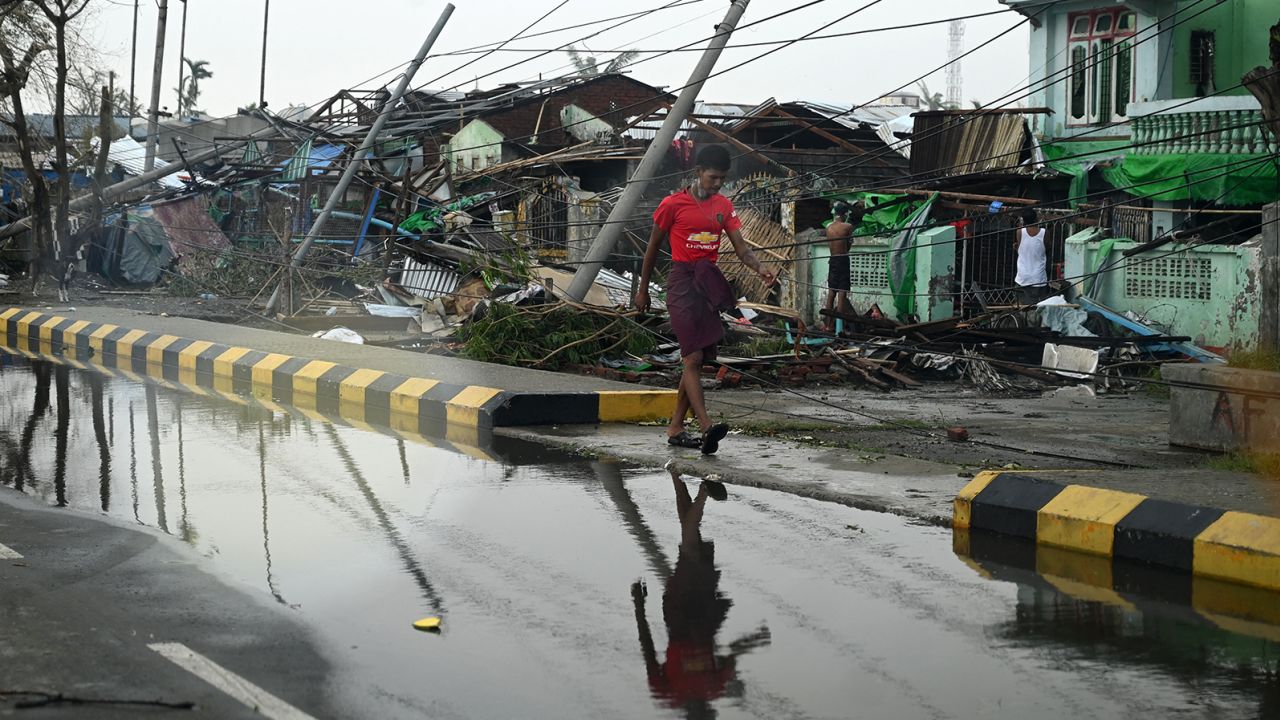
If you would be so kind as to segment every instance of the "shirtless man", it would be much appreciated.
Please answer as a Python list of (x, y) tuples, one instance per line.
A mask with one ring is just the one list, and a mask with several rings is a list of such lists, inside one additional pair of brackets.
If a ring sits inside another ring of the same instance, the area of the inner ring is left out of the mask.
[[(864, 206), (861, 201), (851, 205), (843, 201), (836, 201), (833, 206), (834, 221), (827, 227), (826, 235), (829, 247), (829, 271), (827, 283), (828, 291), (825, 308), (829, 311), (836, 307), (843, 312), (854, 312), (848, 298), (851, 279), (849, 255), (850, 241), (856, 226), (851, 220), (860, 221)], [(824, 316), (823, 326), (826, 331), (835, 332), (835, 319), (829, 316)]]

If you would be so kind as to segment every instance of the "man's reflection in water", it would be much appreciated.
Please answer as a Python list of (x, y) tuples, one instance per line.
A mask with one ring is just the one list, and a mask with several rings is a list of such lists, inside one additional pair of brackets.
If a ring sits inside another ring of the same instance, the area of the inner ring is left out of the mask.
[(709, 480), (700, 483), (696, 497), (692, 497), (678, 472), (668, 467), (672, 476), (682, 534), (675, 571), (666, 579), (663, 595), (663, 612), (668, 638), (665, 662), (659, 662), (645, 613), (647, 590), (640, 580), (631, 587), (640, 640), (652, 693), (673, 708), (683, 710), (686, 718), (713, 718), (716, 714), (711, 702), (721, 697), (739, 697), (742, 691), (741, 683), (737, 678), (736, 661), (739, 656), (770, 643), (769, 629), (763, 627), (731, 643), (726, 654), (717, 654), (716, 637), (733, 603), (718, 590), (720, 572), (714, 565), (714, 543), (702, 539), (699, 529), (707, 496), (723, 501), (727, 494), (723, 484)]

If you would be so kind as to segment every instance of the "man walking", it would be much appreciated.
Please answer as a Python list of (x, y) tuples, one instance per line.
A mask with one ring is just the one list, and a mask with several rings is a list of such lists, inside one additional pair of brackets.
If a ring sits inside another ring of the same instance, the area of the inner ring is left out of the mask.
[[(771, 286), (776, 275), (763, 267), (742, 238), (740, 221), (731, 202), (719, 192), (729, 172), (731, 159), (727, 149), (718, 145), (706, 145), (696, 155), (693, 185), (665, 198), (654, 213), (654, 225), (646, 249), (634, 305), (643, 312), (649, 309), (648, 286), (662, 241), (669, 241), (673, 263), (667, 279), (667, 307), (683, 361), (676, 408), (667, 429), (668, 444), (683, 447), (699, 447), (703, 454), (714, 454), (729, 428), (726, 424), (712, 424), (706, 409), (701, 383), (702, 364), (715, 361), (717, 346), (725, 333), (719, 312), (735, 307), (735, 294), (716, 264), (722, 235), (727, 234), (738, 258)], [(688, 412), (692, 411), (704, 435), (693, 436), (683, 429)]]

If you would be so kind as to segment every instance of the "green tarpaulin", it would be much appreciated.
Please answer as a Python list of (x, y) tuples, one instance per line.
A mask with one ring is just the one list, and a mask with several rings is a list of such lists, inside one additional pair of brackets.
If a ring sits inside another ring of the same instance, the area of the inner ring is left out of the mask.
[(1280, 186), (1275, 159), (1265, 154), (1158, 154), (1154, 155), (1129, 155), (1119, 166), (1101, 169), (1101, 174), (1109, 184), (1137, 196), (1157, 201), (1197, 201), (1229, 206), (1261, 205), (1280, 199)]
[(1121, 149), (1126, 143), (1122, 141), (1082, 141), (1067, 143), (1041, 145), (1049, 167), (1072, 177), (1069, 192), (1070, 207), (1075, 208), (1081, 200), (1086, 200), (1089, 192), (1089, 174), (1096, 164), (1106, 162), (1120, 162), (1126, 150)]
[(922, 198), (909, 200), (878, 208), (891, 202), (901, 200), (908, 196), (904, 195), (864, 192), (825, 195), (824, 199), (832, 201), (841, 200), (851, 203), (862, 201), (867, 208), (875, 208), (863, 214), (861, 222), (854, 228), (854, 237), (865, 237), (891, 234), (897, 232), (916, 208), (926, 200)]
[(1098, 172), (1109, 185), (1137, 197), (1166, 202), (1192, 201), (1207, 202), (1225, 206), (1242, 206), (1266, 204), (1280, 199), (1280, 179), (1274, 159), (1264, 154), (1190, 153), (1126, 154), (1126, 141), (1051, 142), (1042, 146), (1050, 167), (1072, 177), (1070, 193), (1073, 207), (1088, 195), (1088, 176), (1095, 164), (1106, 163)]
[(928, 217), (937, 195), (935, 194), (904, 220), (903, 226), (894, 239), (888, 261), (889, 284), (898, 318), (905, 322), (910, 322), (909, 317), (916, 313), (916, 238), (921, 231), (927, 229)]

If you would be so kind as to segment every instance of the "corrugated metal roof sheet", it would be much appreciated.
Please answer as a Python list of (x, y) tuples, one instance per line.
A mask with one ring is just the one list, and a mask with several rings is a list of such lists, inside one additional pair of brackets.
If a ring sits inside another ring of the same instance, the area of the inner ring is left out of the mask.
[[(293, 156), (285, 161), (283, 166), (286, 170), (281, 174), (282, 179), (289, 181), (301, 180), (310, 168), (312, 176), (322, 174), (343, 152), (344, 146), (328, 144), (312, 144), (312, 140), (307, 140), (298, 149)], [(307, 158), (305, 164), (297, 164), (303, 158)]]
[[(78, 139), (90, 134), (97, 134), (100, 118), (96, 115), (66, 115), (64, 120), (66, 133), (69, 139)], [(44, 138), (51, 138), (53, 134), (53, 115), (42, 113), (25, 113), (29, 133)], [(127, 134), (130, 130), (130, 118), (117, 115), (112, 121), (119, 134)], [(13, 130), (6, 124), (0, 122), (0, 138), (15, 138)], [(6, 119), (12, 117), (8, 114), (3, 115)]]
[(1030, 135), (1024, 116), (1011, 113), (974, 113), (929, 112), (916, 114), (910, 158), (912, 175), (931, 174), (943, 176), (973, 173), (1001, 173), (1030, 171), (1031, 167), (1022, 165), (1023, 156), (1029, 154)]
[(255, 140), (249, 140), (246, 145), (242, 154), (241, 162), (246, 165), (252, 165), (261, 162), (262, 154)]
[(911, 114), (919, 109), (906, 106), (878, 105), (860, 106), (850, 111), (851, 106), (804, 101), (797, 101), (785, 104), (803, 107), (852, 129), (859, 129), (864, 125), (876, 126)]
[[(145, 159), (146, 153), (145, 146), (130, 137), (122, 137), (112, 141), (108, 149), (108, 161), (123, 168), (126, 173), (136, 176), (145, 173)], [(187, 185), (175, 174), (171, 174), (160, 179), (156, 182), (163, 187), (173, 189), (182, 188)], [(166, 167), (170, 164), (156, 157), (153, 165), (157, 169)], [(96, 137), (91, 142), (96, 152), (99, 142)], [(190, 177), (184, 173), (184, 177)]]
[[(695, 101), (693, 115), (723, 116), (723, 120), (717, 120), (705, 117), (699, 119), (712, 124), (722, 123), (736, 117), (743, 117), (753, 106), (733, 103), (715, 103), (700, 101)], [(624, 136), (634, 140), (647, 141), (653, 140), (662, 124), (662, 119), (638, 123), (624, 133)], [(694, 124), (686, 120), (676, 134), (676, 138), (682, 138), (697, 128)]]
[(430, 299), (455, 293), (460, 284), (462, 278), (456, 270), (430, 262), (420, 262), (411, 257), (406, 257), (399, 281), (401, 286), (419, 296)]

